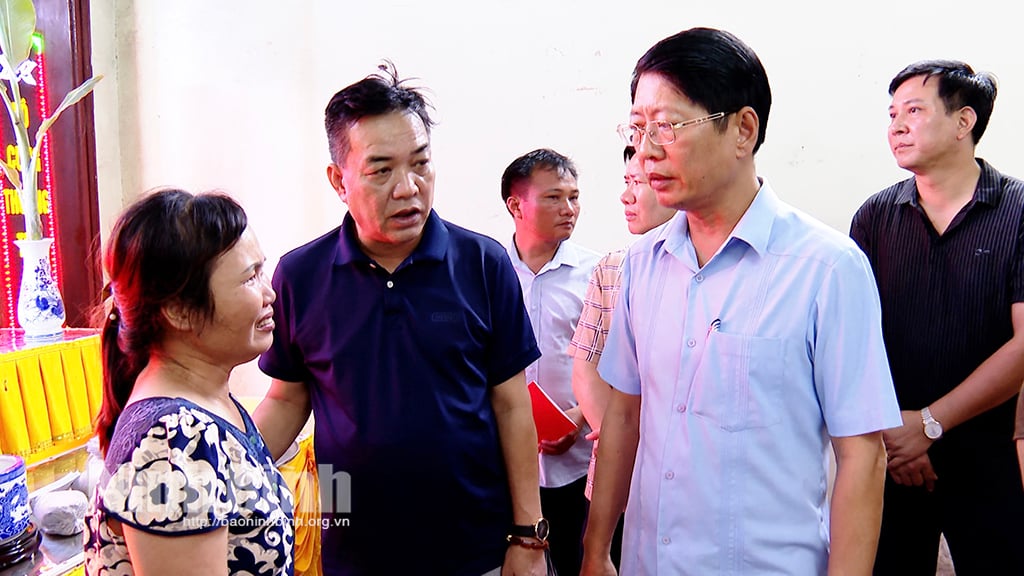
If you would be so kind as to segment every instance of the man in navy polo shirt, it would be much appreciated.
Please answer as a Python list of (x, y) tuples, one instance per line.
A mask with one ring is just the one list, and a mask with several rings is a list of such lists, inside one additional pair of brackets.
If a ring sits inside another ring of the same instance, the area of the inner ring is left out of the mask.
[(518, 280), (504, 249), (496, 241), (445, 222), (432, 209), (434, 175), (430, 144), (431, 121), (423, 95), (403, 83), (389, 62), (381, 71), (337, 92), (327, 106), (325, 120), (332, 160), (326, 175), (349, 210), (341, 226), (283, 256), (272, 281), (276, 293), (274, 345), (260, 358), (260, 367), (274, 382), (254, 416), (273, 454), (281, 455), (313, 412), (315, 421), (315, 450), (321, 481), (350, 480), (350, 495), (326, 501), (322, 560), (325, 574), (436, 574), (478, 576), (486, 573), (543, 574), (546, 521), (541, 521), (535, 429), (523, 369), (540, 356), (525, 308)]

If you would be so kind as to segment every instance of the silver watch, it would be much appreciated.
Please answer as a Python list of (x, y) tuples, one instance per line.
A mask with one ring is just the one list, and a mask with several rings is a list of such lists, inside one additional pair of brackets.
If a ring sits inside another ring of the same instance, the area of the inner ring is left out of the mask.
[(931, 416), (930, 408), (926, 407), (921, 410), (921, 414), (924, 431), (926, 437), (932, 440), (937, 440), (941, 438), (943, 434), (943, 429), (941, 424)]

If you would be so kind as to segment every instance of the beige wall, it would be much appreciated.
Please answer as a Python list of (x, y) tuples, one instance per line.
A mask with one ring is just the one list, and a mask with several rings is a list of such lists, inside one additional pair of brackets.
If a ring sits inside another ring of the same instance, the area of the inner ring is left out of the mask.
[[(672, 0), (613, 2), (546, 0), (463, 2), (299, 0), (273, 3), (266, 0), (92, 0), (94, 71), (108, 76), (95, 93), (100, 202), (105, 234), (118, 210), (143, 190), (162, 185), (229, 191), (244, 204), (272, 264), (284, 252), (336, 226), (344, 210), (323, 175), (328, 158), (322, 124), (323, 107), (334, 91), (372, 72), (381, 58), (392, 58), (402, 75), (419, 77), (437, 107), (434, 152), (438, 177), (435, 207), (447, 219), (505, 241), (513, 229), (499, 197), (499, 174), (512, 158), (535, 147), (550, 146), (574, 158), (580, 170), (583, 214), (574, 239), (602, 252), (629, 242), (617, 200), (622, 185), (621, 146), (613, 128), (627, 116), (629, 74), (637, 58), (654, 42), (683, 28), (702, 25), (729, 29), (757, 50), (768, 72), (775, 96), (766, 141), (758, 160), (759, 171), (785, 199), (844, 231), (855, 208), (870, 194), (907, 175), (894, 166), (885, 141), (888, 80), (906, 64), (924, 58), (957, 58), (1000, 76), (1000, 97), (979, 153), (1005, 172), (1024, 177), (1011, 129), (1024, 125), (1024, 70), (1013, 41), (1020, 27), (1007, 2), (982, 0), (969, 3), (942, 1), (911, 5), (875, 0), (841, 4), (813, 1), (695, 3)], [(257, 395), (266, 383), (255, 367), (245, 366), (237, 376)]]

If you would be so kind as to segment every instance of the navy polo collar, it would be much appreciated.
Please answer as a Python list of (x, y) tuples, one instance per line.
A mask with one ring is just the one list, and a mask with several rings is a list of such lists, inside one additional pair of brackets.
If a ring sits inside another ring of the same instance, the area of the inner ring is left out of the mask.
[[(443, 220), (431, 209), (424, 227), (420, 242), (413, 251), (399, 267), (400, 268), (413, 262), (427, 260), (442, 261), (447, 251), (449, 232)], [(357, 239), (355, 222), (350, 213), (346, 213), (339, 229), (339, 240), (334, 260), (336, 265), (345, 265), (357, 262), (373, 262), (372, 258), (365, 254)]]

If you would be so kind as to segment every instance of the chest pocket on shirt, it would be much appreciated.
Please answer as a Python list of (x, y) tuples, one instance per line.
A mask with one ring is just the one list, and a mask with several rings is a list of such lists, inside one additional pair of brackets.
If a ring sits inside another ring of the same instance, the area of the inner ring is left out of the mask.
[(782, 383), (785, 376), (785, 355), (784, 340), (711, 332), (708, 338), (700, 364), (696, 371), (688, 402), (694, 414), (711, 421), (724, 430), (731, 432), (768, 427), (780, 422), (782, 411)]

